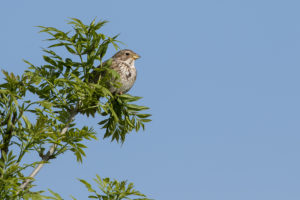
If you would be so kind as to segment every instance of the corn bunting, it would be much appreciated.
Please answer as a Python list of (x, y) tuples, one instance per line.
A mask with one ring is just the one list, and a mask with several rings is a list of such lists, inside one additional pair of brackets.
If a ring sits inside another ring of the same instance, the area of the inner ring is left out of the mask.
[[(110, 68), (114, 70), (119, 74), (120, 78), (119, 80), (117, 81), (121, 83), (121, 86), (117, 88), (111, 85), (109, 85), (109, 89), (111, 93), (116, 94), (123, 94), (129, 91), (132, 87), (133, 86), (136, 79), (137, 73), (135, 66), (135, 60), (141, 57), (136, 53), (131, 50), (127, 49), (123, 49), (125, 50), (121, 50), (115, 54), (112, 58), (112, 63), (110, 67)], [(94, 76), (94, 80), (98, 80), (99, 76), (100, 75), (96, 75)]]

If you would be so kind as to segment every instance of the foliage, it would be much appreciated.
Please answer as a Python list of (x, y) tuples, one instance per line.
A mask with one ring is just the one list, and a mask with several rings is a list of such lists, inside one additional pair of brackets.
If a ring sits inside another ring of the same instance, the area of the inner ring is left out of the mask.
[[(125, 199), (130, 200), (151, 200), (145, 197), (145, 195), (134, 189), (134, 187), (133, 183), (131, 183), (127, 184), (127, 181), (122, 181), (120, 182), (116, 180), (110, 180), (110, 178), (106, 178), (102, 179), (99, 175), (96, 175), (96, 177), (94, 180), (97, 184), (98, 188), (99, 188), (101, 193), (98, 192), (94, 189), (93, 189), (91, 184), (86, 181), (82, 179), (79, 179), (80, 182), (83, 183), (88, 190), (88, 191), (93, 194), (88, 196), (89, 199), (108, 200), (121, 200)], [(49, 189), (50, 193), (54, 196), (50, 197), (45, 197), (48, 199), (58, 200), (62, 200), (63, 199), (60, 195), (56, 193)], [(77, 200), (76, 198), (72, 196), (72, 200)], [(138, 197), (136, 198), (133, 197)]]
[[(118, 78), (117, 72), (109, 68), (111, 61), (102, 61), (110, 45), (119, 50), (117, 36), (109, 37), (100, 32), (101, 27), (107, 22), (94, 20), (88, 25), (83, 24), (80, 20), (73, 18), (69, 23), (72, 27), (72, 31), (64, 32), (55, 28), (39, 26), (40, 30), (51, 36), (48, 40), (52, 45), (42, 51), (46, 54), (42, 57), (47, 64), (36, 66), (28, 61), (24, 61), (29, 65), (28, 70), (20, 76), (4, 71), (4, 81), (0, 86), (0, 148), (1, 152), (0, 165), (0, 199), (16, 199), (20, 198), (29, 199), (39, 199), (46, 198), (39, 192), (29, 192), (33, 185), (28, 183), (34, 180), (34, 175), (29, 177), (22, 174), (25, 169), (43, 165), (58, 156), (68, 151), (73, 152), (78, 162), (82, 162), (85, 155), (83, 141), (98, 139), (93, 127), (85, 126), (79, 129), (74, 122), (76, 115), (80, 113), (89, 117), (97, 115), (103, 116), (99, 122), (100, 128), (105, 130), (104, 138), (111, 138), (111, 141), (124, 142), (127, 134), (134, 130), (138, 131), (141, 126), (144, 130), (144, 123), (150, 121), (149, 114), (139, 113), (149, 108), (143, 106), (139, 106), (131, 103), (141, 98), (125, 94), (121, 95), (111, 94), (107, 87), (109, 81)], [(23, 163), (24, 155), (35, 152), (41, 157), (41, 161), (30, 163)], [(89, 81), (93, 75), (93, 71), (105, 72), (96, 83)], [(68, 57), (63, 57), (53, 50), (66, 50)], [(116, 187), (117, 182), (113, 182), (114, 187)], [(45, 150), (50, 146), (50, 150)]]

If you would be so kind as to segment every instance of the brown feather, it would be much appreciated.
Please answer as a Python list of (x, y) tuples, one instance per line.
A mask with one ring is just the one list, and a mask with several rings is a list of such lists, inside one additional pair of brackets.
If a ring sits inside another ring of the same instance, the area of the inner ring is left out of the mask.
[[(110, 68), (114, 70), (118, 73), (120, 77), (117, 81), (121, 83), (121, 86), (118, 88), (108, 84), (108, 87), (111, 93), (115, 93), (122, 94), (127, 92), (131, 89), (135, 82), (137, 74), (136, 67), (135, 69), (134, 63), (135, 59), (139, 58), (139, 56), (131, 50), (126, 49), (118, 52), (112, 57), (112, 63), (110, 67)], [(91, 81), (95, 83), (98, 81), (99, 77), (101, 74), (98, 72), (93, 71), (93, 77), (92, 75)], [(105, 62), (102, 64), (105, 65)], [(111, 80), (114, 81), (116, 80)]]

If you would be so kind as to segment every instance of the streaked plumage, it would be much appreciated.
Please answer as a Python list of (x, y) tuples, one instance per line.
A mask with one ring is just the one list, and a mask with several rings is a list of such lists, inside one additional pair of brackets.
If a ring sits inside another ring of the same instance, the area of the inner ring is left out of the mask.
[[(111, 93), (123, 94), (127, 92), (131, 89), (134, 84), (136, 79), (137, 73), (135, 66), (135, 60), (139, 58), (140, 56), (131, 50), (127, 49), (125, 49), (116, 53), (112, 58), (112, 63), (110, 67), (111, 68), (115, 70), (120, 76), (120, 79), (117, 81), (121, 83), (121, 87), (117, 88), (110, 85), (109, 89)], [(98, 79), (99, 75), (98, 78), (96, 75), (97, 79)]]

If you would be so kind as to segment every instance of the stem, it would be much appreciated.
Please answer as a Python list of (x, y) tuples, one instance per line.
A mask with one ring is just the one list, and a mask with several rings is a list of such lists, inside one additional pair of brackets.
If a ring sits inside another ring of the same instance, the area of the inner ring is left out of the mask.
[(13, 101), (11, 97), (10, 102), (8, 114), (9, 115), (7, 119), (6, 125), (6, 129), (4, 134), (2, 136), (3, 144), (2, 142), (2, 147), (0, 148), (1, 156), (0, 160), (2, 161), (4, 160), (3, 155), (4, 152), (7, 156), (7, 154), (9, 150), (10, 143), (13, 136), (13, 134), (12, 134), (14, 130), (17, 116), (17, 112), (15, 111), (16, 109), (14, 105), (13, 106)]
[[(49, 161), (51, 157), (54, 153), (55, 150), (57, 146), (57, 144), (53, 144), (50, 148), (46, 155), (43, 157), (41, 163), (33, 170), (28, 179), (25, 180), (20, 187), (21, 190), (24, 190), (29, 184), (32, 180), (38, 173), (47, 161)], [(65, 127), (62, 130), (60, 134), (61, 136), (65, 134), (69, 128), (70, 124), (74, 119), (77, 113), (77, 109), (74, 109), (71, 113), (67, 123)]]

